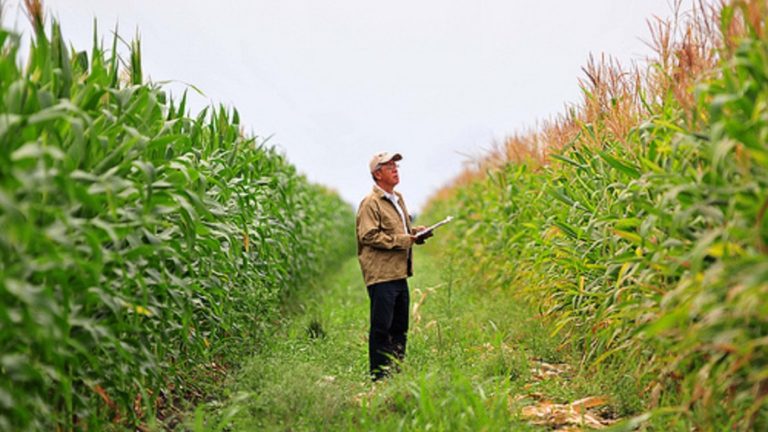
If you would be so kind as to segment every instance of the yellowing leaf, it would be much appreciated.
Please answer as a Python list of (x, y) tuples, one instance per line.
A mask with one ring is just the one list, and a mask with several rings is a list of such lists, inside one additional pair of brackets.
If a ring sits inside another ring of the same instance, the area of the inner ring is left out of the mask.
[(642, 242), (642, 238), (638, 235), (634, 233), (629, 232), (615, 229), (614, 232), (615, 234), (624, 239), (638, 244)]
[(131, 305), (133, 310), (137, 313), (146, 316), (152, 316), (152, 312), (146, 308), (140, 305)]
[(555, 226), (551, 226), (547, 231), (546, 230), (543, 237), (548, 240), (553, 238), (557, 236), (562, 236), (561, 232), (559, 228)]
[(726, 255), (726, 251), (728, 256), (739, 256), (744, 254), (744, 250), (739, 244), (732, 242), (722, 243), (724, 242), (719, 242), (711, 245), (707, 250), (707, 254), (713, 257), (717, 258), (721, 258)]
[(151, 311), (143, 306), (139, 305), (135, 305), (130, 303), (126, 303), (125, 306), (132, 311), (137, 313), (138, 314), (146, 316), (152, 316), (152, 311)]
[(625, 277), (626, 273), (630, 266), (630, 262), (625, 262), (620, 269), (615, 285), (615, 288), (618, 289), (620, 288), (623, 281)]

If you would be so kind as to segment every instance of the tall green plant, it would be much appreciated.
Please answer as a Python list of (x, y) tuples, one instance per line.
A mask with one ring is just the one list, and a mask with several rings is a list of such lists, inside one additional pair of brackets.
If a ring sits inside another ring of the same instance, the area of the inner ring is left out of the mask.
[(158, 85), (143, 82), (139, 42), (131, 43), (129, 73), (121, 74), (117, 35), (108, 51), (96, 41), (90, 55), (66, 48), (58, 23), (53, 22), (49, 36), (39, 27), (24, 68), (18, 65), (19, 36), (0, 28), (0, 227), (0, 429), (100, 428), (102, 423), (143, 424), (175, 398), (190, 397), (194, 381), (215, 371), (216, 364), (232, 364), (239, 355), (253, 348), (257, 336), (276, 313), (280, 298), (352, 251), (352, 209), (335, 195), (308, 183), (284, 158), (258, 138), (243, 136), (237, 111), (213, 106), (190, 118), (184, 96), (177, 106)]
[[(764, 141), (768, 135), (768, 42), (756, 29), (696, 92), (698, 103), (694, 112), (684, 112), (671, 95), (651, 108), (652, 114), (622, 142), (605, 142), (598, 148), (589, 145), (595, 125), (585, 123), (570, 147), (552, 156), (551, 163), (534, 171), (523, 165), (504, 167), (457, 191), (451, 200), (436, 203), (430, 212), (458, 212), (463, 219), (451, 227), (454, 234), (445, 245), (476, 273), (495, 284), (506, 285), (558, 321), (559, 334), (582, 352), (585, 365), (596, 369), (607, 363), (622, 369), (647, 391), (643, 395), (646, 409), (674, 406), (675, 417), (686, 412), (685, 428), (760, 430), (768, 426), (768, 313), (768, 219), (768, 155)], [(664, 410), (655, 411), (659, 423), (665, 423)], [(727, 6), (723, 16), (733, 16), (734, 6)]]

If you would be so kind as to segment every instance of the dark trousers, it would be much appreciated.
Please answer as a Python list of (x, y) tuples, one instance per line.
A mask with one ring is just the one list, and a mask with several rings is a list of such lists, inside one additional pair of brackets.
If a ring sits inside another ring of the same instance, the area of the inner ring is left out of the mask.
[(402, 360), (405, 354), (407, 334), (409, 319), (409, 290), (406, 278), (398, 280), (379, 283), (368, 286), (368, 292), (370, 301), (369, 359), (371, 376), (374, 381), (386, 375), (392, 358)]

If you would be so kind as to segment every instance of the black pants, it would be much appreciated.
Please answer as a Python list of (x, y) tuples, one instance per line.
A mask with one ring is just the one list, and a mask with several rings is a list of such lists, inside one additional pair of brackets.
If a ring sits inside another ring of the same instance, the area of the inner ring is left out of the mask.
[(407, 334), (409, 319), (409, 290), (406, 278), (374, 284), (368, 287), (370, 303), (369, 359), (371, 376), (374, 381), (385, 376), (392, 358), (402, 360), (405, 354)]

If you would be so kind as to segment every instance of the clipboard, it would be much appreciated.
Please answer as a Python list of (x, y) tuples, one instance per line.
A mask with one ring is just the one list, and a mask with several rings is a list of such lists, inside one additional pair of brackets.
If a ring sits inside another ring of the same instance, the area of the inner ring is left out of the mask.
[(447, 216), (446, 218), (414, 234), (414, 235), (417, 239), (431, 232), (437, 228), (450, 222), (454, 219), (452, 216)]

